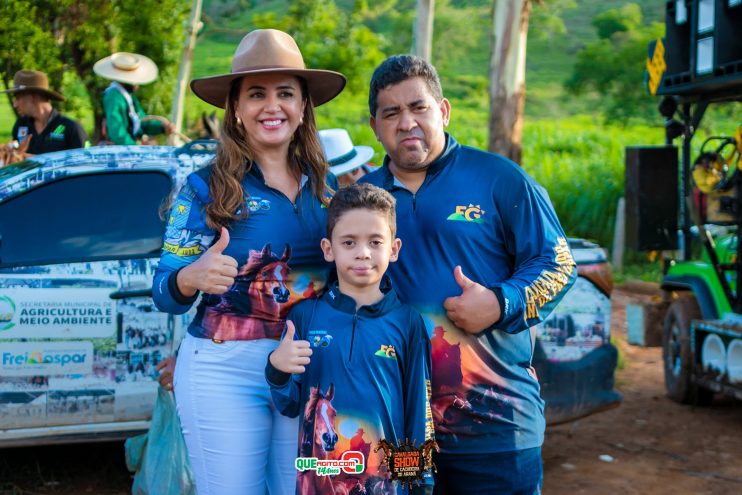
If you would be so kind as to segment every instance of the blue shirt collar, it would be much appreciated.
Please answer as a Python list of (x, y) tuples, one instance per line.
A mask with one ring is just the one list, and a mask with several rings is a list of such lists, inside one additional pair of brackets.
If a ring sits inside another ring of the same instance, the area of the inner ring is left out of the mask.
[[(257, 161), (253, 161), (251, 166), (249, 167), (248, 174), (258, 179), (263, 183), (265, 183), (264, 175)], [(309, 181), (309, 176), (305, 173), (307, 169), (306, 165), (302, 163), (302, 175), (300, 181), (300, 188), (303, 188), (305, 184)], [(245, 161), (246, 166), (248, 165), (248, 161), (246, 158)]]
[(357, 314), (361, 316), (377, 317), (388, 312), (399, 304), (399, 300), (391, 284), (391, 280), (385, 274), (380, 285), (380, 289), (384, 296), (381, 300), (371, 305), (366, 305), (362, 306), (356, 310), (356, 301), (351, 297), (341, 292), (337, 281), (333, 282), (323, 297), (332, 307), (342, 312), (350, 314)]
[[(458, 142), (449, 134), (445, 132), (446, 143), (442, 153), (430, 163), (426, 170), (426, 179), (431, 176), (435, 175), (439, 172), (452, 161), (456, 151), (460, 146)], [(394, 187), (406, 188), (399, 180), (397, 180), (391, 172), (389, 166), (389, 156), (385, 155), (382, 167), (384, 178), (384, 188), (390, 190)]]

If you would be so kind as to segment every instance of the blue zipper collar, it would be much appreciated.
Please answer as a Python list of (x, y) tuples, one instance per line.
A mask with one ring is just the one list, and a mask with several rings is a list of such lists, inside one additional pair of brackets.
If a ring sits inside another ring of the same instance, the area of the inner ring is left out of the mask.
[[(460, 147), (459, 143), (449, 134), (445, 132), (446, 144), (442, 153), (434, 160), (430, 163), (426, 170), (426, 178), (436, 174), (452, 161), (455, 155), (455, 151)], [(404, 187), (394, 176), (390, 170), (389, 165), (390, 158), (385, 154), (382, 167), (382, 172), (384, 175), (384, 189), (389, 190), (398, 187)]]
[(387, 313), (399, 305), (400, 303), (395, 291), (392, 287), (389, 277), (386, 274), (382, 279), (380, 289), (384, 296), (380, 301), (371, 305), (366, 305), (362, 306), (356, 310), (356, 301), (351, 297), (341, 292), (339, 288), (338, 282), (333, 282), (323, 297), (330, 306), (342, 312), (349, 314), (362, 316), (377, 317)]
[[(252, 176), (260, 180), (265, 185), (265, 180), (264, 175), (257, 161), (253, 161), (251, 166), (247, 159), (245, 159), (245, 165), (249, 167), (247, 174)], [(302, 175), (300, 181), (300, 189), (302, 189), (309, 180), (309, 176), (305, 173), (307, 169), (306, 165), (302, 162)]]

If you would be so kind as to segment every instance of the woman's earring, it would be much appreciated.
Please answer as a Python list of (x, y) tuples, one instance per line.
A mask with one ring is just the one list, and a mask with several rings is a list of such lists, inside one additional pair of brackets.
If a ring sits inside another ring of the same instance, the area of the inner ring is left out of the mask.
[(300, 125), (303, 125), (304, 121), (303, 117), (304, 116), (300, 117)]
[(236, 118), (236, 122), (238, 125), (242, 125), (242, 121), (240, 117), (238, 115)]

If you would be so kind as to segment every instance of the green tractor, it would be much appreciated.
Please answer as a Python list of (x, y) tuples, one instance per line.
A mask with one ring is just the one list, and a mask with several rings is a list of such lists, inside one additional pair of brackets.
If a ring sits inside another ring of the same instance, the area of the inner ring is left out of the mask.
[[(666, 390), (670, 398), (684, 404), (708, 405), (716, 392), (742, 400), (742, 292), (738, 291), (737, 281), (742, 279), (742, 263), (737, 254), (742, 236), (742, 126), (725, 136), (712, 136), (702, 144), (700, 153), (691, 160), (691, 141), (709, 105), (726, 104), (742, 99), (742, 0), (674, 0), (666, 2), (666, 37), (650, 44), (645, 83), (651, 94), (663, 96), (658, 109), (665, 119), (666, 145), (663, 149), (627, 149), (627, 242), (634, 249), (678, 250), (678, 258), (668, 262), (661, 286), (670, 303), (665, 317), (662, 342)], [(672, 142), (681, 139), (681, 161)]]

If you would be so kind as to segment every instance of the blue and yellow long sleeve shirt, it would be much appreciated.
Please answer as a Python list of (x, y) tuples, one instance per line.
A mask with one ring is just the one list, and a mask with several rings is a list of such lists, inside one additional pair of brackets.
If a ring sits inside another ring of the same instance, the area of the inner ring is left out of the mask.
[[(202, 294), (195, 318), (187, 329), (193, 336), (223, 340), (247, 340), (280, 337), (289, 309), (297, 302), (312, 297), (324, 287), (329, 265), (325, 262), (320, 246), (326, 227), (326, 209), (312, 193), (308, 176), (303, 176), (299, 193), (294, 202), (281, 192), (267, 185), (258, 165), (254, 164), (245, 176), (242, 183), (245, 194), (244, 208), (248, 208), (248, 215), (229, 226), (230, 242), (223, 254), (238, 260), (239, 273), (230, 289), (223, 295)], [(190, 298), (184, 297), (177, 288), (176, 279), (178, 270), (199, 258), (215, 240), (216, 232), (206, 225), (205, 207), (210, 201), (208, 185), (211, 165), (189, 175), (172, 207), (168, 220), (161, 258), (154, 277), (152, 297), (159, 310), (174, 314), (186, 313), (198, 298), (198, 294)], [(334, 175), (326, 178), (333, 190), (338, 186)]]
[[(358, 475), (343, 475), (330, 479), (322, 479), (313, 471), (305, 471), (297, 476), (297, 493), (312, 493), (306, 489), (307, 483), (321, 491), (329, 488), (316, 488), (322, 483), (345, 483), (350, 490), (359, 483), (365, 487), (382, 488), (372, 493), (407, 493), (404, 489), (389, 482), (382, 450), (374, 451), (382, 439), (395, 446), (407, 439), (418, 447), (434, 435), (429, 404), (430, 350), (429, 334), (422, 316), (411, 307), (400, 302), (391, 286), (384, 287), (384, 298), (376, 304), (356, 308), (356, 301), (341, 292), (334, 283), (321, 298), (296, 304), (287, 317), (296, 325), (296, 340), (309, 340), (313, 353), (304, 373), (292, 375), (278, 371), (268, 361), (266, 373), (274, 403), (282, 414), (291, 417), (302, 416), (300, 433), (299, 456), (323, 459), (340, 459), (344, 452), (350, 450), (363, 452), (366, 462), (365, 471)], [(432, 476), (428, 473), (423, 484), (432, 485)]]
[[(403, 301), (414, 306), (435, 324), (432, 340), (432, 407), (437, 439), (442, 452), (479, 453), (504, 452), (539, 447), (543, 442), (545, 424), (538, 380), (531, 364), (536, 336), (529, 328), (545, 319), (577, 277), (576, 268), (564, 234), (545, 190), (513, 162), (503, 157), (459, 144), (448, 134), (444, 152), (429, 166), (424, 182), (414, 194), (390, 173), (387, 156), (383, 167), (361, 179), (389, 190), (397, 200), (397, 229), (403, 245), (398, 262), (390, 265), (389, 274)], [(443, 304), (446, 298), (462, 294), (453, 276), (455, 265), (461, 265), (464, 274), (474, 281), (494, 291), (500, 303), (503, 317), (491, 327), (476, 335), (470, 335), (457, 328), (446, 316)]]

